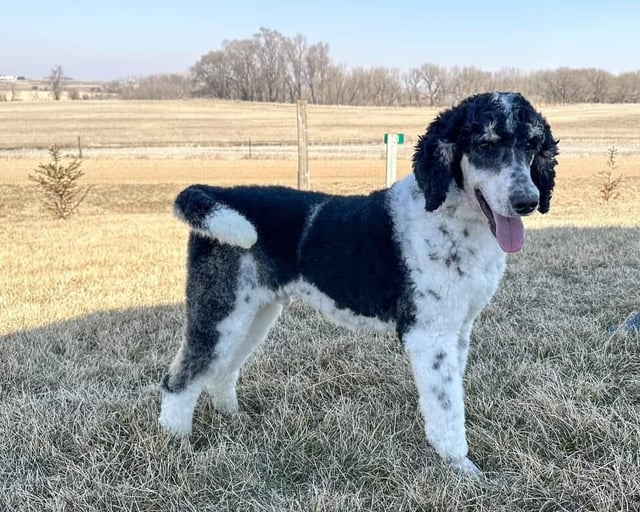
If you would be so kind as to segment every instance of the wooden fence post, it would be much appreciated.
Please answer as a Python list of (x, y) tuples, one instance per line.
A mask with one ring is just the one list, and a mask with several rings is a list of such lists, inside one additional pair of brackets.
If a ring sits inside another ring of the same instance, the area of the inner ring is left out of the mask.
[(308, 150), (307, 127), (307, 102), (304, 100), (297, 100), (297, 123), (298, 145), (298, 189), (303, 190), (310, 190), (310, 179), (308, 163)]

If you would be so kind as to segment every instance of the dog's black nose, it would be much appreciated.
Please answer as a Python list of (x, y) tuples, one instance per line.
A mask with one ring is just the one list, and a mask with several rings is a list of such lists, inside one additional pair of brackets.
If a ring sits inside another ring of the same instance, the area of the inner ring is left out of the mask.
[(511, 197), (511, 204), (513, 209), (517, 214), (521, 215), (525, 215), (533, 212), (538, 205), (538, 197), (533, 195), (522, 194), (518, 194)]

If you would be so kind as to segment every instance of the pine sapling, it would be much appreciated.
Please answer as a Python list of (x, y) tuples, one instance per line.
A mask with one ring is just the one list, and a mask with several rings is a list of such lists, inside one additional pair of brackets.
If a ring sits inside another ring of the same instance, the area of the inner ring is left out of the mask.
[(623, 179), (623, 175), (614, 176), (614, 172), (617, 168), (616, 159), (617, 150), (614, 145), (607, 149), (609, 154), (607, 161), (606, 168), (598, 173), (598, 175), (602, 180), (602, 182), (599, 190), (602, 200), (606, 203), (619, 197), (620, 193), (619, 189)]
[(52, 161), (48, 163), (42, 163), (29, 175), (29, 179), (37, 183), (44, 194), (45, 207), (54, 214), (57, 218), (65, 220), (71, 216), (85, 198), (91, 187), (81, 189), (78, 182), (84, 173), (80, 167), (82, 162), (75, 158), (67, 165), (62, 164), (62, 157), (58, 146), (54, 145), (49, 148), (49, 153)]

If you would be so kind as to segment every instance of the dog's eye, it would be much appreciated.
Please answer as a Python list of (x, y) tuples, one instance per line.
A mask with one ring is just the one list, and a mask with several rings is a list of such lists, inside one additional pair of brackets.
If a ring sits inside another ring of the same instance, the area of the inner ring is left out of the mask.
[(495, 143), (493, 141), (489, 141), (483, 140), (478, 143), (478, 148), (483, 151), (487, 151), (492, 149), (495, 147)]
[(538, 140), (536, 139), (529, 139), (526, 143), (526, 149), (529, 150), (536, 150), (538, 146)]

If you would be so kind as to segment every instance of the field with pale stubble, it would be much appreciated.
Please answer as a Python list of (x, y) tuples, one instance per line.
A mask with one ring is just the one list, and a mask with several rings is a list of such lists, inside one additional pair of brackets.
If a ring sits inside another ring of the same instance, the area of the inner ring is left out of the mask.
[[(502, 287), (475, 326), (466, 383), (467, 426), (472, 458), (488, 476), (477, 484), (450, 473), (426, 443), (408, 363), (395, 337), (339, 329), (299, 303), (292, 304), (242, 374), (239, 385), (240, 417), (220, 417), (202, 397), (189, 443), (170, 439), (158, 429), (159, 380), (182, 337), (186, 228), (171, 217), (172, 199), (187, 183), (296, 185), (296, 119), (294, 106), (204, 101), (181, 102), (0, 102), (0, 510), (42, 511), (77, 510), (354, 511), (359, 510), (616, 511), (640, 509), (640, 335), (607, 332), (640, 307), (640, 105), (540, 106), (560, 141), (557, 187), (550, 214), (527, 218), (528, 238), (523, 252), (510, 256)], [(384, 184), (383, 132), (405, 132), (408, 144), (400, 150), (399, 175), (410, 172), (411, 147), (437, 111), (426, 108), (308, 107), (312, 189), (341, 193), (365, 193)], [(84, 183), (93, 187), (76, 215), (67, 221), (55, 221), (42, 209), (35, 185), (26, 178), (30, 170), (47, 159), (46, 147), (57, 142), (67, 155), (76, 155), (79, 135), (83, 152)], [(617, 199), (605, 203), (599, 194), (609, 146), (618, 148), (615, 173), (624, 175)]]

